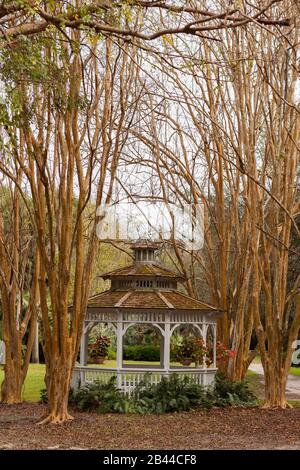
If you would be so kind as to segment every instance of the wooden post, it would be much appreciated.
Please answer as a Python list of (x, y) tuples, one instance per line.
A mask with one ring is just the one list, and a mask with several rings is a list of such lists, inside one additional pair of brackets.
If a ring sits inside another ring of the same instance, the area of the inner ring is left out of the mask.
[(213, 326), (213, 367), (215, 368), (217, 367), (216, 360), (216, 354), (217, 336), (217, 332), (216, 330), (217, 326), (215, 323)]
[[(205, 324), (203, 325), (202, 326), (202, 333), (203, 337), (204, 345), (207, 346), (207, 338), (208, 326), (209, 325)], [(207, 358), (206, 353), (203, 358), (203, 362), (202, 366), (205, 370), (207, 367)]]
[(170, 313), (166, 313), (165, 316), (165, 326), (164, 345), (164, 370), (168, 373), (170, 369)]
[(89, 327), (87, 326), (85, 327), (84, 327), (81, 339), (80, 354), (80, 364), (81, 366), (85, 366), (87, 365), (88, 351), (88, 343)]
[(35, 329), (35, 336), (32, 350), (31, 357), (31, 363), (39, 363), (39, 326), (38, 319), (37, 317), (35, 324), (36, 322)]
[(164, 365), (164, 358), (165, 344), (165, 340), (164, 333), (161, 332), (160, 341), (160, 365), (163, 369)]
[(120, 312), (119, 311), (118, 316), (116, 333), (117, 335), (117, 352), (116, 356), (117, 368), (117, 385), (120, 390), (122, 386), (122, 374), (121, 370), (123, 365), (123, 335), (124, 333), (123, 328), (122, 313)]
[(118, 319), (117, 326), (117, 332), (116, 330), (117, 336), (117, 349), (116, 356), (117, 368), (118, 370), (122, 368), (123, 362), (123, 326), (122, 322)]

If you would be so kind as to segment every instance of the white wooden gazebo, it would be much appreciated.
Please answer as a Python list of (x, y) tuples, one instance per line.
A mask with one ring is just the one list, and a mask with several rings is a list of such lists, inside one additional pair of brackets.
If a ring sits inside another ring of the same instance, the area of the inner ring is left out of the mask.
[[(94, 296), (89, 299), (81, 342), (80, 359), (80, 364), (75, 367), (72, 385), (74, 389), (97, 379), (106, 382), (113, 376), (117, 376), (117, 387), (129, 395), (146, 373), (151, 373), (150, 379), (153, 384), (160, 381), (162, 377), (174, 373), (189, 376), (198, 384), (206, 386), (212, 384), (216, 371), (216, 328), (217, 318), (222, 315), (221, 311), (214, 307), (184, 294), (177, 289), (178, 282), (183, 281), (183, 277), (165, 268), (156, 261), (156, 253), (160, 245), (153, 242), (141, 241), (132, 245), (134, 252), (134, 264), (114, 271), (101, 276), (111, 281), (110, 289)], [(206, 367), (206, 361), (196, 367), (188, 366), (174, 366), (170, 364), (170, 340), (175, 329), (182, 325), (189, 325), (193, 327), (206, 344), (209, 333), (213, 346), (213, 362), (210, 367)], [(148, 366), (143, 364), (124, 364), (123, 357), (123, 344), (124, 336), (129, 327), (139, 324), (150, 325), (160, 333), (160, 364)], [(117, 340), (116, 363), (116, 369), (91, 366), (87, 365), (88, 347), (88, 339), (91, 328), (100, 323), (111, 324), (115, 331)]]

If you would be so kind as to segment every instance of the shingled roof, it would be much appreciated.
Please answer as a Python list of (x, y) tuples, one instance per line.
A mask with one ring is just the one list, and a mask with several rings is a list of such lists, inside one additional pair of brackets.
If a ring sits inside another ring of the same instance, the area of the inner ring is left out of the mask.
[[(179, 273), (174, 272), (166, 268), (155, 261), (154, 252), (157, 248), (157, 244), (150, 244), (144, 241), (140, 241), (132, 246), (135, 252), (135, 260), (132, 265), (101, 275), (102, 279), (108, 279), (112, 280), (112, 285), (110, 289), (94, 296), (89, 299), (88, 304), (88, 309), (128, 309), (132, 310), (137, 309), (158, 309), (182, 311), (218, 311), (218, 308), (184, 294), (177, 290), (177, 281), (184, 281), (184, 276)], [(145, 253), (141, 253), (144, 249)]]
[(178, 279), (184, 279), (184, 276), (182, 274), (176, 273), (164, 267), (157, 263), (138, 263), (106, 273), (100, 276), (104, 279), (107, 279), (126, 276), (127, 277), (136, 276), (141, 277), (139, 276), (148, 277), (160, 277)]
[(214, 307), (177, 291), (141, 290), (130, 290), (128, 291), (108, 290), (89, 299), (88, 308), (122, 308), (139, 309), (143, 308), (160, 309), (193, 310), (218, 310)]

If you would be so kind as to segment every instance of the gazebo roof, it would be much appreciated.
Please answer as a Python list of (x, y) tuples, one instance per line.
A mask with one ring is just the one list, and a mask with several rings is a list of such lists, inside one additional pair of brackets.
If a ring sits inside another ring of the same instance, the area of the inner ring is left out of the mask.
[(218, 309), (208, 304), (188, 296), (178, 291), (172, 290), (168, 291), (150, 290), (133, 290), (122, 291), (120, 290), (108, 290), (97, 295), (89, 299), (88, 308), (120, 308), (140, 309), (142, 308), (161, 309), (192, 310), (210, 310), (217, 311)]
[(140, 262), (126, 267), (117, 269), (111, 272), (100, 275), (104, 279), (117, 278), (125, 276), (128, 277), (134, 276), (141, 277), (160, 277), (178, 279), (184, 279), (184, 276), (178, 273), (176, 273), (162, 266), (158, 263), (150, 262), (152, 263), (144, 262)]
[(135, 259), (132, 265), (101, 275), (102, 279), (110, 279), (112, 282), (110, 289), (94, 296), (89, 299), (87, 308), (91, 310), (100, 309), (103, 313), (114, 309), (147, 310), (166, 310), (188, 312), (220, 312), (219, 309), (204, 302), (184, 294), (177, 289), (177, 281), (182, 282), (185, 278), (179, 273), (173, 272), (156, 262), (154, 253), (159, 247), (158, 243), (148, 242), (145, 240), (140, 240), (132, 245), (135, 255)]

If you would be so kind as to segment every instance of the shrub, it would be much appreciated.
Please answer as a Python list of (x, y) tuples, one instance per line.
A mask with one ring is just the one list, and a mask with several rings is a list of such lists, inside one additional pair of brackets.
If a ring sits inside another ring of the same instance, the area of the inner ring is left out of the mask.
[(147, 345), (141, 345), (137, 346), (124, 346), (124, 356), (123, 354), (124, 359), (135, 361), (148, 361), (155, 362), (160, 361), (160, 348), (159, 346)]
[(110, 347), (108, 350), (108, 354), (107, 356), (108, 360), (115, 360), (116, 358), (116, 351), (114, 350)]
[(222, 374), (218, 373), (215, 378), (215, 383), (214, 387), (212, 391), (208, 391), (208, 395), (211, 401), (214, 406), (233, 406), (248, 407), (257, 406), (258, 400), (256, 396), (249, 388), (248, 383), (244, 381), (236, 382), (232, 382)]
[[(114, 412), (125, 413), (162, 413), (186, 411), (204, 408), (232, 406), (247, 407), (257, 406), (258, 400), (254, 393), (250, 391), (246, 382), (232, 382), (221, 374), (217, 374), (214, 387), (208, 390), (197, 384), (189, 377), (182, 377), (177, 374), (172, 374), (168, 378), (163, 377), (160, 383), (150, 384), (150, 373), (144, 375), (144, 380), (138, 384), (133, 394), (130, 398), (123, 394), (116, 386), (116, 377), (112, 377), (106, 385), (98, 380), (75, 391), (70, 391), (69, 404), (82, 411), (93, 410), (102, 413)], [(41, 390), (41, 399), (42, 403), (47, 403), (47, 390)]]
[(129, 399), (121, 392), (116, 388), (116, 377), (112, 377), (107, 384), (99, 381), (96, 381), (83, 387), (72, 393), (68, 402), (76, 408), (83, 411), (88, 410), (95, 410), (102, 413), (113, 412), (120, 412), (120, 413), (133, 411), (133, 406)]
[(160, 383), (154, 385), (150, 383), (149, 376), (146, 375), (143, 381), (139, 383), (134, 392), (133, 399), (135, 402), (135, 410), (140, 413), (161, 413), (181, 411), (186, 411), (202, 407), (210, 407), (210, 404), (206, 396), (206, 392), (203, 387), (196, 384), (189, 377), (181, 377), (177, 374), (173, 374), (168, 378), (163, 377)]
[[(48, 393), (46, 388), (40, 390), (40, 402), (44, 404), (47, 404), (48, 402)], [(71, 398), (72, 397), (73, 391), (71, 388), (69, 391), (69, 402)]]
[(46, 404), (48, 402), (48, 398), (47, 389), (42, 389), (40, 392), (40, 402)]

